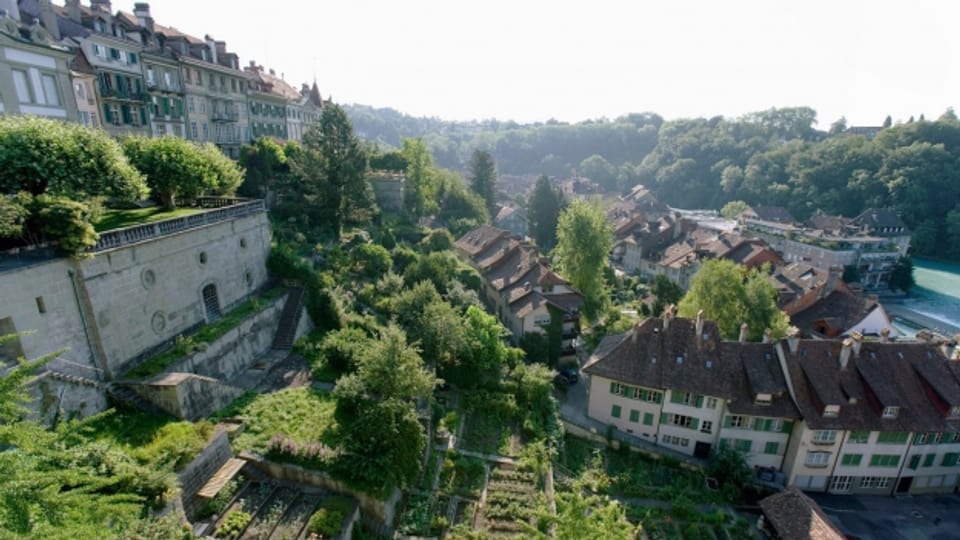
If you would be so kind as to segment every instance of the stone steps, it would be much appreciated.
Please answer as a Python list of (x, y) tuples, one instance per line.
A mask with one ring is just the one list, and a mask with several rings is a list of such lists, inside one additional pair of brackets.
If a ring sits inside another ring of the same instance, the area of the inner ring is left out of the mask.
[(114, 383), (111, 383), (106, 386), (106, 392), (109, 398), (117, 405), (131, 410), (144, 412), (159, 416), (166, 417), (170, 415), (165, 411), (148, 400), (144, 398), (128, 387)]
[(272, 348), (282, 350), (290, 350), (294, 344), (297, 329), (303, 309), (305, 297), (305, 290), (301, 287), (289, 287), (286, 301), (279, 320)]

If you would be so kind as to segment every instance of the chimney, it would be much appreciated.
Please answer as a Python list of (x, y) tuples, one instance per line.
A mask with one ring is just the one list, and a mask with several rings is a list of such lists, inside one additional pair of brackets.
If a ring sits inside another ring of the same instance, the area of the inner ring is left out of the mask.
[(941, 351), (946, 358), (951, 358), (956, 352), (956, 348), (952, 346), (949, 341), (943, 340), (940, 344)]
[(93, 11), (97, 11), (105, 13), (110, 14), (112, 13), (111, 0), (91, 0), (91, 8)]
[(839, 358), (839, 362), (841, 370), (845, 370), (849, 361), (850, 355), (852, 348), (853, 344), (853, 340), (846, 338), (842, 343), (842, 347)]
[(65, 6), (66, 10), (67, 17), (72, 21), (77, 23), (81, 22), (82, 18), (80, 6), (80, 0), (66, 0)]
[(790, 327), (787, 332), (787, 341), (789, 349), (792, 354), (796, 354), (798, 352), (800, 341), (800, 330), (796, 327)]
[(56, 15), (51, 4), (50, 0), (39, 0), (40, 16), (43, 26), (49, 34), (54, 42), (58, 42), (61, 37)]
[(762, 339), (762, 343), (767, 344), (771, 343), (774, 340), (772, 339), (773, 335), (772, 329), (768, 328), (766, 328), (763, 335)]
[(152, 31), (154, 30), (154, 22), (150, 12), (150, 5), (147, 3), (134, 3), (134, 14), (137, 18), (138, 24), (142, 27)]
[(269, 69), (269, 73), (271, 76), (275, 76), (275, 70), (272, 68)]
[(0, 0), (0, 10), (6, 11), (7, 16), (18, 22), (21, 22), (18, 0)]
[(741, 343), (746, 343), (748, 339), (749, 330), (749, 326), (745, 323), (743, 323), (740, 328), (739, 341)]
[(674, 306), (671, 304), (665, 308), (663, 315), (663, 329), (665, 332), (669, 329), (670, 323), (673, 317), (673, 312)]
[(695, 326), (697, 339), (698, 343), (702, 341), (703, 327), (703, 319), (704, 319), (703, 315), (704, 313), (702, 309), (697, 312)]
[(217, 51), (216, 42), (209, 35), (205, 35), (205, 41), (209, 52), (210, 58), (210, 62), (216, 64), (218, 63)]
[(822, 299), (824, 298), (836, 290), (837, 282), (842, 277), (843, 268), (839, 266), (831, 266), (828, 271), (828, 275), (825, 284), (822, 286), (818, 295), (818, 299)]
[(890, 341), (890, 335), (891, 331), (889, 327), (885, 327), (880, 332), (881, 336), (880, 341), (882, 343), (889, 343)]
[(859, 357), (863, 339), (863, 335), (857, 331), (853, 331), (850, 335), (853, 341), (852, 347), (855, 357)]

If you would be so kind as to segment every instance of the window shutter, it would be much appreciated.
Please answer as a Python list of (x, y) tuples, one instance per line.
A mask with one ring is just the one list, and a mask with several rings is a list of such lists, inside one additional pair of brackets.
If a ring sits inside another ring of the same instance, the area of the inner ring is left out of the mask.
[(128, 124), (132, 123), (132, 119), (129, 106), (126, 104), (121, 104), (121, 117), (124, 124)]
[(612, 394), (616, 394), (616, 389), (617, 383), (613, 382), (611, 382), (610, 385), (610, 393)]
[(691, 421), (691, 429), (696, 430), (699, 428), (700, 419), (696, 418), (692, 418)]
[(664, 424), (668, 423), (668, 419), (669, 415), (668, 413), (661, 413), (660, 422), (660, 423)]
[(723, 426), (726, 427), (732, 427), (732, 416), (728, 415), (724, 417), (723, 422)]
[(793, 422), (788, 420), (784, 420), (782, 425), (781, 432), (786, 433), (790, 433), (792, 430)]
[(671, 391), (671, 400), (670, 398), (671, 403), (679, 404), (683, 403), (684, 399), (683, 398), (684, 393), (675, 391)]
[(103, 106), (105, 122), (109, 123), (113, 121), (114, 119), (112, 118), (110, 106), (108, 104), (104, 104)]
[(145, 126), (148, 125), (147, 120), (146, 110), (142, 107), (138, 107), (139, 112), (141, 120), (141, 124)]
[(696, 398), (695, 406), (698, 408), (702, 408), (704, 400), (704, 396), (699, 394)]
[(911, 457), (909, 464), (909, 468), (912, 469), (916, 469), (919, 465), (921, 459), (921, 455), (915, 455)]

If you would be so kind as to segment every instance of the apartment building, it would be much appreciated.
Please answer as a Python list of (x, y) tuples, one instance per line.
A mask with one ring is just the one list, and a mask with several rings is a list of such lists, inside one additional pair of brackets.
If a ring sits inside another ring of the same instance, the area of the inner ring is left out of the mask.
[(83, 54), (76, 54), (70, 62), (70, 73), (73, 90), (73, 96), (77, 106), (78, 120), (82, 125), (92, 128), (102, 128), (102, 121), (101, 108), (97, 99), (97, 77), (96, 72), (86, 59)]
[[(2, 0), (0, 4), (0, 114), (27, 114), (78, 122), (79, 116), (73, 95), (69, 64), (73, 55), (58, 43), (60, 35), (57, 31), (47, 32), (39, 16), (22, 15), (16, 0)], [(45, 8), (48, 20), (55, 20), (49, 2), (40, 2)]]
[(856, 333), (844, 342), (800, 338), (798, 331), (779, 342), (746, 343), (746, 328), (738, 341), (722, 341), (713, 321), (676, 318), (669, 308), (662, 319), (647, 319), (625, 334), (607, 337), (600, 345), (582, 371), (589, 376), (588, 416), (651, 442), (696, 457), (707, 457), (714, 447), (730, 446), (744, 452), (749, 465), (782, 472), (786, 484), (805, 490), (872, 494), (953, 492), (960, 477), (960, 353), (955, 344), (891, 341), (884, 332), (877, 340), (868, 340)]
[(247, 75), (248, 95), (248, 103), (250, 119), (250, 139), (254, 140), (260, 137), (269, 137), (285, 140), (289, 139), (288, 124), (288, 102), (300, 100), (300, 94), (280, 77), (278, 77), (273, 69), (267, 69), (251, 60), (249, 66), (243, 67)]
[(576, 341), (579, 335), (579, 310), (583, 301), (582, 296), (561, 277), (550, 269), (547, 259), (541, 256), (537, 248), (528, 242), (512, 235), (507, 231), (487, 225), (481, 225), (457, 240), (456, 247), (459, 255), (479, 272), (484, 284), (483, 297), (500, 321), (511, 333), (512, 341), (517, 345), (526, 334), (542, 334), (554, 341), (560, 357), (574, 356)]

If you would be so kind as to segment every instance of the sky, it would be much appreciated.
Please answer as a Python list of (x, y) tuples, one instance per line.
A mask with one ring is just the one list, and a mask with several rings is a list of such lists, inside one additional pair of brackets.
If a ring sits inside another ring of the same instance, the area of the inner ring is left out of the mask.
[[(671, 118), (724, 115), (730, 118), (771, 107), (808, 106), (816, 109), (821, 130), (843, 116), (849, 125), (880, 125), (888, 114), (896, 121), (923, 114), (931, 120), (960, 101), (960, 71), (953, 62), (960, 47), (955, 36), (960, 4), (949, 0), (801, 0), (596, 0), (573, 2), (562, 0), (405, 0), (269, 0), (151, 0), (152, 15), (157, 22), (200, 37), (209, 34), (239, 55), (244, 66), (251, 60), (274, 70), (295, 86), (316, 79), (322, 93), (338, 102), (390, 107), (415, 116), (431, 116), (449, 120), (496, 119), (532, 122), (553, 119), (572, 122), (649, 111)], [(113, 9), (133, 10), (133, 0), (113, 1)]]

